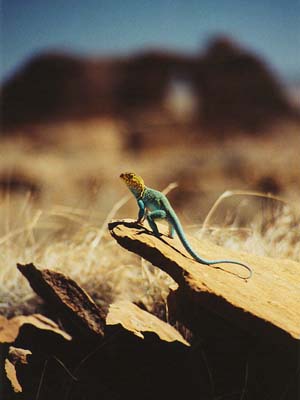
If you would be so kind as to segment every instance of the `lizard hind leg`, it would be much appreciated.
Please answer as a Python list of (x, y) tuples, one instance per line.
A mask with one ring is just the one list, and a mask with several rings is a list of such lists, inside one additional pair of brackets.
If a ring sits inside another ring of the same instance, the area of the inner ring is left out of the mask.
[(172, 223), (170, 222), (168, 223), (169, 227), (169, 232), (168, 236), (173, 239), (175, 237), (175, 233), (176, 233), (175, 229)]
[(156, 236), (161, 236), (161, 235), (155, 222), (156, 219), (162, 219), (166, 218), (166, 212), (163, 210), (157, 210), (150, 212), (147, 216), (147, 220), (150, 226), (150, 227), (155, 235)]

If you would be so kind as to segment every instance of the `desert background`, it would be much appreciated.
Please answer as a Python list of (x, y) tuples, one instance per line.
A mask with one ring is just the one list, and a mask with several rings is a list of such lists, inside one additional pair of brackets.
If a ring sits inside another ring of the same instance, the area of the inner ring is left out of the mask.
[(0, 314), (7, 317), (46, 311), (16, 267), (16, 263), (33, 263), (41, 268), (50, 268), (67, 274), (91, 294), (96, 303), (105, 309), (115, 300), (128, 300), (165, 319), (166, 298), (173, 279), (142, 259), (118, 247), (107, 231), (107, 224), (111, 219), (137, 218), (137, 204), (119, 178), (121, 172), (133, 171), (142, 176), (149, 187), (168, 191), (168, 196), (186, 231), (195, 237), (208, 239), (227, 248), (254, 254), (300, 261), (299, 229), (300, 165), (300, 60), (299, 4), (277, 1), (269, 5), (254, 1), (252, 5), (234, 1), (211, 5), (199, 2), (161, 1), (154, 4), (87, 1), (73, 8), (60, 2), (2, 2), (2, 39), (0, 172)]

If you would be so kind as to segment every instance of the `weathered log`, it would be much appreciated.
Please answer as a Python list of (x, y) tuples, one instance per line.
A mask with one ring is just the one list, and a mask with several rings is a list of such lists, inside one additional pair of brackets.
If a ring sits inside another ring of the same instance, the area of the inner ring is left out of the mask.
[(92, 337), (97, 340), (102, 338), (104, 330), (105, 318), (103, 311), (99, 308), (88, 294), (73, 280), (60, 273), (46, 269), (40, 270), (32, 264), (23, 265), (19, 264), (17, 266), (19, 270), (28, 280), (32, 288), (50, 307), (56, 311), (66, 324), (73, 338), (79, 337), (83, 335)]

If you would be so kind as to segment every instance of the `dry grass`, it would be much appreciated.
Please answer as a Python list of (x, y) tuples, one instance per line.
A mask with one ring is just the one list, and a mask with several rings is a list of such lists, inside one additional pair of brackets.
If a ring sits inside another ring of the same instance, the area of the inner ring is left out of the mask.
[[(207, 236), (212, 240), (220, 245), (230, 248), (240, 250), (254, 254), (278, 258), (288, 258), (296, 261), (300, 261), (300, 229), (299, 231), (300, 218), (298, 207), (288, 203), (282, 198), (268, 194), (248, 191), (226, 191), (218, 198), (205, 219), (201, 229), (197, 234), (199, 238)], [(214, 226), (212, 222), (214, 215), (222, 205), (222, 202), (233, 196), (240, 198), (240, 206), (245, 202), (247, 207), (251, 207), (249, 198), (256, 203), (256, 213), (248, 227), (239, 227), (239, 210), (235, 208), (231, 226), (222, 228)]]
[[(47, 140), (1, 139), (0, 172), (10, 175), (20, 171), (29, 179), (34, 181), (40, 189), (35, 199), (28, 192), (12, 193), (3, 190), (0, 205), (0, 312), (8, 315), (23, 312), (31, 312), (36, 305), (31, 289), (15, 267), (16, 263), (32, 262), (41, 267), (59, 270), (71, 276), (85, 287), (102, 306), (106, 307), (114, 299), (127, 299), (142, 303), (149, 309), (153, 309), (159, 303), (164, 302), (172, 281), (165, 273), (118, 247), (106, 230), (107, 221), (114, 217), (136, 217), (136, 205), (134, 200), (130, 198), (118, 178), (121, 171), (133, 170), (143, 175), (150, 186), (162, 189), (170, 182), (177, 181), (179, 187), (173, 190), (169, 195), (186, 229), (200, 236), (205, 236), (222, 245), (253, 253), (300, 260), (299, 211), (292, 206), (300, 196), (298, 151), (300, 140), (293, 127), (278, 128), (272, 135), (254, 139), (243, 136), (220, 144), (210, 140), (205, 146), (185, 145), (159, 148), (149, 148), (136, 155), (125, 149), (122, 139), (123, 127), (108, 121), (92, 121), (84, 124), (67, 124), (36, 128), (43, 131)], [(249, 195), (249, 191), (257, 190), (257, 181), (266, 176), (275, 180), (280, 188), (280, 199)], [(215, 200), (222, 192), (226, 192), (214, 206)], [(237, 194), (233, 189), (242, 189)]]
[(16, 267), (16, 263), (27, 263), (32, 262), (42, 268), (48, 268), (60, 271), (70, 276), (86, 288), (101, 306), (106, 307), (112, 300), (125, 299), (142, 303), (150, 309), (154, 303), (158, 303), (165, 299), (172, 281), (166, 274), (148, 264), (144, 261), (118, 247), (107, 231), (107, 221), (114, 217), (116, 211), (125, 203), (126, 197), (114, 206), (106, 219), (98, 226), (89, 221), (89, 211), (64, 207), (55, 207), (46, 211), (37, 208), (29, 202), (18, 207), (14, 204), (10, 210), (7, 204), (8, 214), (18, 214), (18, 218), (23, 222), (22, 226), (12, 228), (7, 222), (8, 232), (0, 238), (1, 253), (0, 258), (1, 267), (0, 274), (0, 309), (2, 314), (22, 313), (32, 312), (37, 305), (32, 301), (34, 295), (27, 282), (19, 273)]

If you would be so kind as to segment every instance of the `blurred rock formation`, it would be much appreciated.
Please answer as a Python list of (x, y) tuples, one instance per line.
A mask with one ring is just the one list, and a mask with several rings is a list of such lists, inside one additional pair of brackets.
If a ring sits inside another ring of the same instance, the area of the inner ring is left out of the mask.
[(193, 122), (222, 134), (229, 130), (242, 130), (256, 132), (261, 130), (275, 119), (300, 117), (287, 98), (280, 84), (268, 66), (259, 57), (235, 44), (226, 37), (220, 36), (211, 41), (203, 54), (187, 55), (162, 51), (146, 51), (125, 57), (95, 58), (91, 59), (60, 53), (47, 53), (35, 56), (16, 74), (2, 85), (1, 95), (2, 109), (2, 123), (5, 130), (29, 123), (76, 119), (85, 119), (93, 117), (117, 117), (127, 121), (147, 113), (159, 112), (166, 117), (170, 117), (170, 108), (166, 107), (166, 102), (174, 91), (174, 87), (185, 87), (185, 97), (189, 94), (194, 104), (194, 113), (188, 117)]

